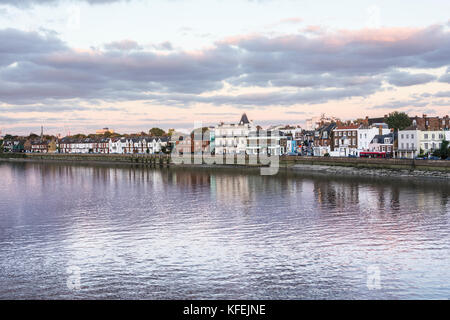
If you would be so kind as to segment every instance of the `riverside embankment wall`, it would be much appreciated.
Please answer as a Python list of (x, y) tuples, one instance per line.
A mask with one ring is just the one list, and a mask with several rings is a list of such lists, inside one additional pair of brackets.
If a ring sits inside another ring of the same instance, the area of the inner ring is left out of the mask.
[[(359, 158), (321, 157), (283, 156), (279, 158), (279, 167), (287, 169), (302, 166), (329, 166), (348, 167), (374, 169), (400, 170), (419, 171), (434, 171), (450, 173), (450, 160), (420, 160), (398, 159), (381, 159)], [(17, 159), (43, 161), (54, 161), (78, 163), (91, 162), (140, 164), (155, 167), (177, 166), (169, 155), (125, 154), (63, 154), (15, 153), (0, 153), (0, 159)], [(184, 165), (201, 165), (201, 156), (191, 156), (190, 160), (185, 158)], [(239, 166), (251, 166), (247, 157), (245, 162)], [(224, 157), (222, 164), (227, 165)]]

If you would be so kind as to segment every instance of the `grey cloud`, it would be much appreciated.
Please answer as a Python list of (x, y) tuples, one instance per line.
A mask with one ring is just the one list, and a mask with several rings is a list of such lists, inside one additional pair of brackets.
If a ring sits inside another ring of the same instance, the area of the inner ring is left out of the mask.
[(2, 113), (6, 113), (37, 112), (41, 113), (50, 112), (57, 112), (78, 111), (82, 111), (89, 110), (90, 108), (78, 106), (72, 106), (58, 105), (50, 106), (46, 105), (42, 106), (33, 106), (19, 105), (17, 106), (12, 106), (0, 107), (0, 112)]
[[(312, 104), (358, 96), (365, 97), (382, 90), (382, 81), (387, 75), (389, 83), (401, 86), (432, 81), (431, 75), (423, 74), (416, 75), (395, 71), (400, 67), (430, 68), (450, 65), (450, 33), (438, 25), (427, 28), (415, 30), (395, 41), (384, 41), (386, 35), (365, 35), (357, 32), (345, 34), (323, 34), (312, 37), (306, 37), (300, 34), (271, 38), (263, 36), (250, 36), (218, 42), (214, 47), (193, 53), (171, 50), (164, 54), (143, 50), (131, 50), (139, 45), (133, 41), (125, 42), (114, 42), (106, 45), (107, 51), (97, 50), (82, 52), (71, 49), (54, 34), (48, 33), (25, 32), (12, 29), (0, 30), (0, 102), (16, 105), (44, 104), (48, 101), (74, 99), (87, 100), (93, 103), (100, 101), (112, 102), (131, 100), (148, 101), (152, 104), (168, 105), (186, 108), (196, 103), (203, 103), (252, 107), (273, 105)], [(223, 87), (225, 81), (237, 86), (256, 86), (273, 88), (274, 93), (230, 95), (200, 95)], [(173, 46), (168, 42), (155, 45), (169, 50)], [(388, 29), (389, 37), (398, 37), (397, 32)], [(285, 87), (295, 88), (288, 91)]]
[(366, 88), (346, 88), (344, 89), (320, 90), (309, 89), (292, 91), (282, 91), (266, 93), (257, 93), (241, 94), (232, 96), (226, 95), (222, 95), (202, 96), (190, 94), (173, 94), (151, 95), (146, 95), (148, 104), (160, 104), (164, 103), (172, 106), (187, 107), (196, 103), (206, 103), (218, 106), (227, 105), (239, 105), (249, 107), (254, 107), (258, 106), (262, 107), (273, 106), (286, 106), (294, 104), (317, 104), (326, 102), (329, 100), (336, 100), (358, 96), (367, 96), (375, 92), (375, 87), (371, 90)]
[(389, 102), (384, 104), (371, 107), (371, 109), (399, 109), (409, 107), (424, 107), (428, 105), (430, 103), (417, 100), (412, 100), (408, 101), (395, 101)]
[(433, 81), (437, 79), (437, 77), (433, 75), (423, 73), (417, 74), (413, 74), (406, 72), (393, 72), (389, 74), (388, 73), (387, 79), (389, 83), (396, 86), (400, 86), (402, 87), (415, 85), (428, 83)]
[(450, 97), (450, 91), (440, 91), (433, 95), (435, 97)]
[(442, 75), (439, 79), (440, 82), (449, 83), (450, 83), (450, 66), (448, 69), (447, 67), (447, 71), (446, 74)]
[(54, 35), (48, 34), (43, 35), (36, 32), (27, 32), (14, 29), (4, 29), (0, 31), (0, 39), (1, 43), (0, 50), (0, 67), (9, 65), (17, 61), (23, 61), (32, 60), (45, 54), (67, 50), (67, 48), (63, 42)]

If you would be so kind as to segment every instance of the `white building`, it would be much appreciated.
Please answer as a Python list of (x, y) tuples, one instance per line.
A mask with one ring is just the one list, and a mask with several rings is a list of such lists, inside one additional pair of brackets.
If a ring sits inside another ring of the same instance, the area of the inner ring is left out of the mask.
[(357, 131), (358, 139), (357, 147), (359, 151), (370, 151), (369, 148), (370, 143), (372, 142), (376, 135), (386, 135), (390, 133), (390, 129), (389, 129), (387, 124), (383, 123), (376, 123), (370, 126), (365, 126), (363, 125), (359, 127)]
[(247, 139), (247, 143), (246, 152), (249, 155), (256, 155), (261, 154), (272, 155), (282, 155), (287, 153), (287, 137), (282, 132), (276, 130), (272, 131), (259, 130), (255, 132), (253, 130), (249, 135)]
[(109, 146), (109, 153), (121, 154), (124, 153), (125, 147), (126, 149), (127, 142), (125, 138), (121, 138), (117, 137), (119, 138), (114, 138), (110, 139)]
[(168, 146), (169, 137), (133, 137), (131, 138), (118, 138), (110, 139), (109, 148), (110, 153), (127, 154), (155, 154), (161, 152), (164, 148)]
[(403, 130), (399, 131), (398, 135), (398, 139), (397, 158), (409, 158), (411, 159), (419, 155), (422, 150), (424, 154), (431, 153), (435, 150), (440, 149), (442, 141), (445, 139), (450, 138), (450, 134), (449, 131), (440, 130), (438, 131), (422, 131), (415, 128), (409, 128), (411, 129)]
[(216, 126), (213, 131), (215, 154), (221, 155), (222, 154), (245, 154), (247, 146), (247, 140), (249, 133), (253, 131), (255, 132), (257, 128), (253, 123), (249, 121), (246, 114), (244, 113), (241, 118), (238, 124), (226, 124), (222, 123)]

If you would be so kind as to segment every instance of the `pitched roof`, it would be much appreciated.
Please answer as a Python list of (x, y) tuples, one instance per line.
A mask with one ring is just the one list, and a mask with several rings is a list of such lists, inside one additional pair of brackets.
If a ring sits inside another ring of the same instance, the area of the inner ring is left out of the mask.
[(246, 114), (247, 113), (243, 113), (241, 117), (241, 119), (239, 123), (240, 124), (248, 124), (250, 123)]
[(338, 126), (334, 129), (339, 130), (346, 130), (357, 129), (361, 126), (359, 125), (356, 124), (356, 125), (339, 126)]
[(391, 142), (393, 142), (394, 136), (393, 132), (388, 134), (380, 135), (375, 135), (372, 141), (380, 144), (384, 144), (384, 139), (386, 138), (390, 138), (391, 140)]

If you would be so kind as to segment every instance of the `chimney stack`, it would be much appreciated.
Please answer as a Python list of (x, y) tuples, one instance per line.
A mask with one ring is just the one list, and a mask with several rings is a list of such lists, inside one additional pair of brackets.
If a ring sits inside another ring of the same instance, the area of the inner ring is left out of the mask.
[(381, 136), (383, 133), (382, 129), (382, 125), (379, 125), (379, 135)]

